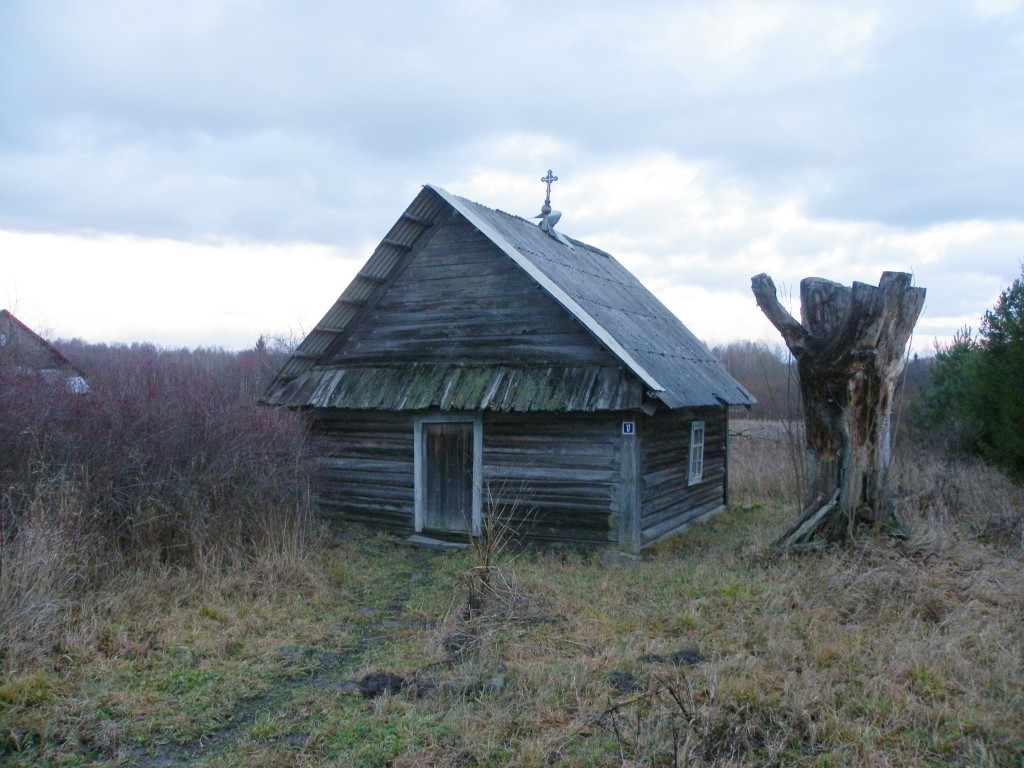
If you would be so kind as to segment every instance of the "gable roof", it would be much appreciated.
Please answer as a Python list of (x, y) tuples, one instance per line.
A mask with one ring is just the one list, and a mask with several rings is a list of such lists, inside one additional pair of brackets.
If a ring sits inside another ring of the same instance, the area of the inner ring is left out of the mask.
[[(345, 291), (292, 355), (265, 394), (265, 403), (294, 406), (329, 403), (337, 407), (353, 407), (350, 398), (324, 397), (326, 390), (343, 386), (337, 375), (329, 383), (322, 368), (398, 276), (430, 236), (432, 226), (454, 213), (461, 215), (563, 307), (641, 382), (648, 395), (670, 408), (754, 404), (754, 398), (726, 372), (723, 366), (674, 314), (608, 253), (571, 238), (572, 248), (551, 237), (530, 221), (487, 207), (428, 185), (419, 193)], [(384, 407), (375, 400), (357, 407)], [(611, 407), (611, 403), (591, 402), (592, 407)], [(441, 405), (427, 397), (423, 403)], [(627, 399), (613, 397), (621, 406)], [(493, 379), (493, 371), (482, 378)], [(476, 407), (493, 407), (479, 402)]]
[(36, 333), (5, 308), (0, 313), (0, 363), (6, 363), (14, 373), (19, 375), (30, 374), (38, 375), (49, 381), (64, 379), (71, 391), (77, 393), (87, 393), (89, 389), (83, 373), (50, 343)]

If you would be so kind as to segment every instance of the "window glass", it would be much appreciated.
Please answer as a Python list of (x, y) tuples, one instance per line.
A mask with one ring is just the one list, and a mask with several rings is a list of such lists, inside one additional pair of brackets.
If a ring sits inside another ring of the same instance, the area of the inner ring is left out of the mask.
[(691, 433), (689, 457), (689, 484), (695, 484), (700, 482), (703, 476), (704, 456), (705, 426), (704, 421), (694, 421), (691, 426)]

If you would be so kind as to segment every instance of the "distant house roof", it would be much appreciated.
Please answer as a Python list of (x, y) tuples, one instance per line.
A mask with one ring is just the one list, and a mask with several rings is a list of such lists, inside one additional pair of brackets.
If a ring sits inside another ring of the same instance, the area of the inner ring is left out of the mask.
[[(415, 250), (422, 238), (430, 238), (430, 224), (455, 210), (516, 264), (568, 312), (639, 381), (648, 395), (670, 408), (754, 404), (755, 398), (734, 380), (700, 340), (634, 276), (608, 253), (571, 238), (571, 246), (559, 241), (528, 220), (487, 207), (428, 185), (417, 195), (340, 298), (298, 348), (268, 389), (263, 401), (287, 406), (326, 405), (337, 407), (395, 407), (396, 386), (404, 403), (409, 400), (394, 371), (354, 371), (328, 365), (334, 354), (365, 313), (361, 310), (377, 301), (386, 292), (393, 271), (403, 269), (405, 255)], [(491, 367), (457, 372), (467, 392), (480, 392), (459, 398), (460, 405), (449, 407), (527, 410), (565, 409), (565, 401), (549, 393), (528, 408), (514, 407), (515, 397), (508, 393), (510, 377), (531, 378), (525, 371)], [(643, 391), (597, 368), (558, 372), (565, 385), (564, 397), (578, 401), (583, 409), (638, 407)], [(436, 393), (428, 386), (409, 408), (439, 405)], [(434, 366), (428, 371), (446, 391), (451, 391), (452, 378)], [(494, 394), (505, 391), (509, 400), (494, 401)]]
[(84, 393), (89, 391), (89, 387), (82, 372), (51, 344), (33, 331), (5, 308), (0, 311), (0, 369), (5, 370), (17, 375), (33, 375), (38, 376), (49, 382), (64, 381), (72, 392)]

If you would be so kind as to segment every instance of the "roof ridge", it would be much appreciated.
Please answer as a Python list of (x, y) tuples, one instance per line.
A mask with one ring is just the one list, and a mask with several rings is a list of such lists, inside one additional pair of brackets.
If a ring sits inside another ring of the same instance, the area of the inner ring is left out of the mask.
[[(479, 213), (474, 210), (475, 206), (494, 212), (494, 210), (451, 194), (439, 187), (430, 186), (432, 190), (462, 214), (471, 216), (477, 220), (471, 222), (476, 228), (512, 259), (568, 311), (601, 343), (616, 357), (621, 361), (654, 392), (665, 392), (665, 387), (630, 352), (617, 337), (587, 311), (563, 286), (535, 264), (517, 245), (513, 243), (491, 223), (480, 217)], [(541, 235), (546, 238), (547, 234), (538, 229)]]
[[(433, 185), (424, 185), (358, 274), (316, 327), (311, 331), (268, 388), (266, 399), (312, 368), (330, 365), (329, 353), (351, 333), (352, 323), (361, 322), (370, 303), (387, 291), (388, 278), (417, 254), (417, 247), (395, 245), (391, 232), (400, 229), (444, 224), (450, 216), (460, 216), (529, 276), (549, 297), (571, 315), (621, 366), (621, 370), (643, 384), (648, 396), (660, 399), (670, 408), (719, 406), (724, 402), (750, 405), (755, 401), (710, 352), (705, 344), (623, 264), (605, 251), (574, 238), (558, 241), (526, 218), (459, 196)], [(428, 234), (426, 229), (415, 236), (417, 244)]]

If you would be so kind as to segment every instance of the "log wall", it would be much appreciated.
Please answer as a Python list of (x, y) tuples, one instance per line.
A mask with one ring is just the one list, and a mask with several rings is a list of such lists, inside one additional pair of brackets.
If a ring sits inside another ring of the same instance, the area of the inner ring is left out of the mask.
[(618, 414), (584, 415), (547, 414), (497, 415), (484, 418), (484, 444), (485, 512), (488, 505), (529, 539), (599, 544), (615, 543), (617, 539), (618, 489), (620, 470), (619, 432), (621, 419)]
[[(623, 437), (620, 423), (635, 416), (618, 413), (588, 414), (483, 414), (483, 514), (498, 514), (522, 537), (533, 540), (644, 547), (681, 529), (725, 504), (726, 415), (722, 408), (696, 411), (664, 412), (640, 420), (636, 437)], [(321, 458), (316, 491), (320, 508), (328, 520), (361, 522), (406, 535), (414, 531), (415, 497), (414, 456), (414, 414), (349, 411), (318, 411), (314, 417)], [(688, 485), (690, 426), (693, 420), (705, 421), (704, 475), (700, 484)], [(639, 500), (639, 515), (629, 508)], [(634, 451), (625, 440), (636, 440)], [(635, 524), (637, 531), (622, 530)]]
[[(640, 544), (643, 548), (686, 527), (697, 519), (721, 507), (726, 502), (726, 463), (727, 415), (723, 408), (661, 412), (642, 422)], [(689, 486), (689, 455), (692, 421), (705, 421), (704, 471), (701, 482)]]
[[(485, 416), (483, 428), (484, 514), (492, 510), (527, 539), (607, 544), (616, 542), (619, 466), (619, 417), (606, 415), (497, 414)], [(366, 523), (399, 533), (414, 532), (415, 497), (413, 413), (370, 413), (355, 411), (321, 411), (316, 413), (314, 429), (320, 456), (316, 488), (319, 509), (327, 520)]]
[(315, 492), (321, 514), (331, 522), (351, 521), (377, 526), (397, 533), (410, 534), (414, 531), (415, 498), (413, 418), (411, 414), (321, 410), (314, 412), (314, 431), (319, 459)]

